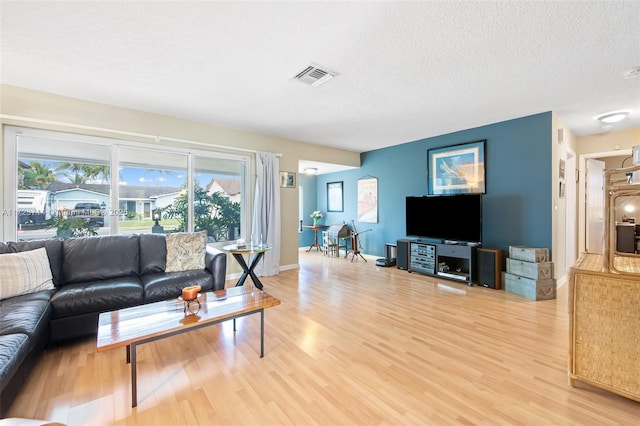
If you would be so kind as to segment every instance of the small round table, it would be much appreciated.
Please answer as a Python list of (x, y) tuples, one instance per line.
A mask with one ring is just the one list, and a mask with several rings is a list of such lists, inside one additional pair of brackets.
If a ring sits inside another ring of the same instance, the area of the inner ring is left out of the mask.
[(307, 228), (313, 231), (314, 231), (314, 240), (307, 251), (307, 252), (311, 251), (313, 247), (316, 247), (317, 251), (321, 251), (322, 248), (319, 243), (318, 238), (318, 231), (330, 227), (326, 225), (303, 225), (304, 228)]
[[(255, 274), (254, 269), (264, 254), (266, 252), (272, 248), (272, 246), (263, 244), (255, 246), (253, 245), (239, 246), (235, 245), (228, 245), (223, 247), (224, 250), (232, 254), (243, 270), (243, 272), (235, 286), (243, 286), (247, 276), (250, 276), (256, 288), (263, 290), (263, 285)], [(249, 255), (249, 259), (253, 253), (254, 255), (249, 264), (248, 266), (244, 259), (244, 255)]]

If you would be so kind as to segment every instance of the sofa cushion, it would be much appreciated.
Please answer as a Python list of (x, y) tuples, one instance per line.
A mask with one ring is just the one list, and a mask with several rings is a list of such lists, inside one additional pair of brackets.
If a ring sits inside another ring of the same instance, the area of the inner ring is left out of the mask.
[(6, 335), (0, 335), (0, 389), (4, 389), (10, 381), (28, 354), (29, 340), (27, 335), (23, 334), (8, 334)]
[(137, 235), (115, 235), (109, 236), (71, 238), (63, 241), (63, 261), (62, 266), (64, 285), (83, 282), (108, 279), (127, 276), (138, 275), (139, 269), (139, 240)]
[(167, 255), (165, 234), (139, 234), (140, 254), (140, 275), (150, 274), (164, 272), (166, 264), (166, 257)]
[(161, 273), (142, 276), (141, 279), (144, 289), (144, 298), (146, 303), (169, 299), (176, 298), (182, 294), (182, 288), (193, 285), (200, 285), (203, 292), (211, 290), (213, 286), (213, 278), (211, 274), (204, 270), (197, 270), (181, 272)]
[(23, 295), (0, 301), (0, 335), (23, 333), (29, 336), (43, 332), (48, 328), (48, 324), (51, 314), (51, 309), (49, 301), (55, 290), (47, 290), (39, 292)]
[(55, 238), (57, 239), (36, 240), (11, 242), (7, 243), (12, 253), (13, 252), (22, 252), (37, 249), (43, 247), (46, 249), (53, 278), (54, 286), (59, 287), (62, 285), (61, 278), (62, 256), (62, 239)]
[(171, 272), (204, 269), (205, 253), (207, 232), (205, 231), (190, 233), (174, 233), (166, 235), (166, 249), (167, 251), (165, 272)]
[(46, 250), (45, 248), (40, 248), (35, 250), (17, 253), (0, 254), (0, 300), (16, 296), (54, 288), (53, 284), (52, 275)]
[(89, 313), (110, 311), (141, 304), (143, 303), (143, 287), (137, 276), (130, 276), (101, 280), (97, 280), (80, 283), (67, 284), (56, 292), (51, 299), (53, 311), (52, 318), (58, 318)]

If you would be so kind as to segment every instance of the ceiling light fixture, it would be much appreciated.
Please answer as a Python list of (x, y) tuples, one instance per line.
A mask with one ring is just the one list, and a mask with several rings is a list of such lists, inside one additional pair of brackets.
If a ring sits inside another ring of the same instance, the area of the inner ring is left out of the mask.
[(318, 169), (317, 168), (309, 167), (304, 169), (304, 173), (308, 175), (313, 175), (317, 174)]
[(610, 112), (596, 117), (596, 119), (604, 123), (609, 123), (607, 124), (615, 123), (619, 122), (623, 120), (629, 115), (629, 111), (613, 111), (615, 112)]

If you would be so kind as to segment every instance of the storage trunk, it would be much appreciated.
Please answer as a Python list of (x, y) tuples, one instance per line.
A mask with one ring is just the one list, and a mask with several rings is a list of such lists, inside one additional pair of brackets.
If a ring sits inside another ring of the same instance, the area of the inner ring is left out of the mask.
[(522, 296), (531, 300), (547, 300), (556, 298), (556, 284), (554, 279), (547, 279), (537, 280), (519, 276), (508, 273), (504, 273), (504, 277), (505, 291), (513, 293)]
[(521, 246), (509, 246), (509, 257), (514, 259), (521, 260), (529, 262), (545, 262), (549, 261), (549, 253), (547, 248), (536, 248)]
[(553, 278), (553, 262), (527, 262), (520, 260), (509, 258), (508, 257), (506, 267), (506, 272), (523, 277), (534, 279), (549, 279)]

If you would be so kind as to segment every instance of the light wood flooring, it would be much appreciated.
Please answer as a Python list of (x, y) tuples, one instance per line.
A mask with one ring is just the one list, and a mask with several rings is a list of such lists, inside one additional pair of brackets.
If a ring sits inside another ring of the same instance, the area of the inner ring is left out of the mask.
[(47, 350), (9, 411), (9, 416), (46, 419), (72, 425), (266, 425), (287, 424), (310, 425), (405, 425), (476, 424), (487, 425), (640, 425), (640, 403), (580, 383), (575, 389), (567, 384), (568, 329), (567, 286), (560, 287), (557, 300), (535, 302), (501, 291), (432, 278), (392, 268), (377, 268), (372, 258), (368, 262), (324, 257), (321, 253), (300, 251), (300, 269), (285, 271), (274, 277), (264, 277), (265, 290), (282, 300), (282, 304), (265, 311), (265, 358), (259, 358), (259, 314), (238, 320), (238, 331), (234, 334), (231, 322), (140, 346), (138, 350), (138, 408), (130, 407), (130, 375), (124, 349), (97, 354), (95, 337)]

